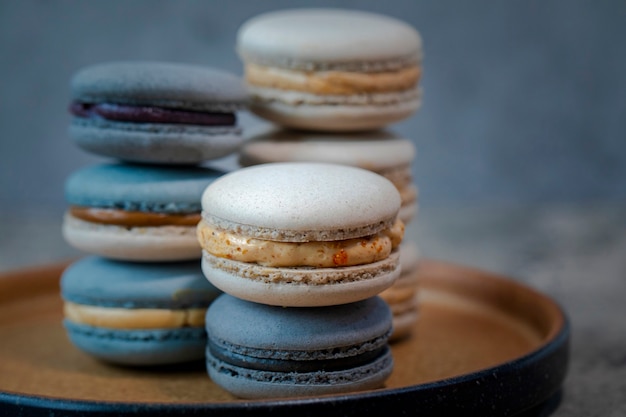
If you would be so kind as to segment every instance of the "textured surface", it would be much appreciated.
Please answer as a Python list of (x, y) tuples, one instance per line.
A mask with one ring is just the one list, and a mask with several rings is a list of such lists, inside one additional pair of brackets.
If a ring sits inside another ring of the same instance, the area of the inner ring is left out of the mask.
[(207, 281), (203, 275), (198, 261), (182, 262), (152, 263), (117, 262), (97, 257), (86, 257), (73, 264), (65, 270), (61, 283), (61, 294), (64, 299), (75, 303), (111, 307), (138, 308), (166, 308), (175, 309), (196, 306), (206, 306), (221, 293)]
[(71, 80), (71, 91), (72, 99), (90, 103), (106, 102), (139, 105), (149, 105), (192, 110), (215, 111), (231, 111), (242, 106), (246, 102), (247, 98), (242, 82), (237, 76), (200, 65), (195, 66), (181, 63), (127, 61), (123, 62), (111, 62), (96, 64), (80, 69)]
[(238, 228), (249, 228), (252, 236), (274, 240), (297, 241), (292, 239), (336, 240), (369, 235), (390, 226), (400, 207), (400, 197), (392, 183), (378, 175), (362, 169), (331, 164), (311, 163), (282, 163), (250, 167), (227, 174), (211, 184), (202, 195), (203, 216), (212, 223), (221, 221), (218, 227), (228, 226), (232, 231)]
[(217, 178), (222, 175), (221, 171), (204, 168), (190, 168), (120, 164), (103, 164), (86, 167), (74, 173), (66, 180), (65, 193), (67, 202), (71, 205), (94, 207), (111, 208), (136, 211), (148, 211), (174, 213), (199, 212), (201, 208), (200, 201), (204, 189)]
[(416, 151), (413, 142), (394, 134), (390, 131), (371, 131), (355, 134), (346, 133), (340, 134), (326, 134), (273, 128), (256, 134), (248, 134), (249, 140), (242, 148), (240, 152), (240, 159), (243, 165), (248, 165), (271, 162), (279, 162), (312, 161), (334, 163), (356, 166), (375, 171), (412, 164)]
[(268, 13), (254, 18), (243, 25), (238, 34), (237, 47), (244, 60), (286, 67), (312, 69), (342, 67), (368, 69), (368, 64), (377, 69), (401, 65), (406, 61), (417, 61), (421, 56), (421, 39), (416, 30), (406, 23), (389, 17), (359, 11), (347, 10), (302, 9)]

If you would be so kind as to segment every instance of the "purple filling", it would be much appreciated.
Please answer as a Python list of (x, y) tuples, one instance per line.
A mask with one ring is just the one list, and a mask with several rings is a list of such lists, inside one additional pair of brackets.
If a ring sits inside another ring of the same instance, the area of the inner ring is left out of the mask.
[(125, 105), (108, 103), (83, 103), (74, 101), (71, 104), (68, 111), (75, 116), (85, 118), (102, 118), (108, 120), (141, 123), (158, 123), (181, 124), (203, 125), (210, 126), (234, 126), (236, 123), (236, 117), (234, 113), (218, 113), (190, 111), (158, 107)]

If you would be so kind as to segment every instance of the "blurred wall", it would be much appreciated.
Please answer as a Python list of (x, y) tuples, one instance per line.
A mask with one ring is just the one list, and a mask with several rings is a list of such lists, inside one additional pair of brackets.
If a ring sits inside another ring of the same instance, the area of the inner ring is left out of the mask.
[[(413, 172), (420, 188), (422, 204), (521, 204), (562, 201), (626, 200), (626, 55), (623, 43), (626, 37), (626, 2), (571, 0), (488, 1), (484, 0), (412, 1), (211, 1), (18, 1), (0, 0), (0, 211), (21, 211), (35, 206), (61, 212), (64, 207), (63, 183), (69, 172), (102, 159), (80, 152), (67, 137), (68, 82), (74, 71), (85, 65), (108, 60), (141, 59), (189, 62), (219, 67), (241, 75), (241, 65), (233, 49), (237, 29), (244, 20), (264, 11), (289, 7), (322, 6), (353, 8), (380, 12), (406, 20), (421, 32), (425, 46), (423, 89), (425, 93), (423, 108), (416, 116), (391, 128), (416, 142), (418, 153)], [(248, 115), (243, 121), (249, 126), (257, 121)]]

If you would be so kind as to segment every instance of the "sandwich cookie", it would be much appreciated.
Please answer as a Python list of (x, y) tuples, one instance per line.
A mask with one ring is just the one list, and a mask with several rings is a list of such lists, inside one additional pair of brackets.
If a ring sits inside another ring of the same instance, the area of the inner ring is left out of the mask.
[(401, 274), (397, 281), (389, 288), (383, 291), (379, 296), (390, 306), (393, 316), (393, 332), (389, 340), (394, 342), (409, 336), (418, 317), (419, 304), (418, 301), (418, 269), (420, 256), (416, 243), (409, 241), (404, 241), (400, 247), (400, 254)]
[(64, 218), (63, 235), (68, 243), (78, 249), (113, 259), (139, 261), (170, 261), (200, 259), (201, 251), (195, 235), (196, 226), (200, 219), (202, 191), (212, 182), (221, 175), (221, 171), (198, 167), (175, 167), (122, 164), (105, 164), (92, 166), (76, 172), (70, 176), (65, 185), (66, 199), (70, 206)]
[(203, 249), (202, 267), (207, 278), (222, 291), (246, 300), (278, 306), (323, 306), (353, 302), (374, 296), (392, 284), (400, 274), (398, 248), (404, 233), (404, 225), (397, 218), (401, 197), (391, 182), (379, 175), (363, 169), (333, 164), (313, 163), (275, 163), (239, 169), (220, 178), (207, 187), (202, 197), (202, 220), (198, 226), (198, 239)]
[(387, 306), (380, 298), (376, 297), (354, 303), (321, 308), (285, 308), (249, 302), (224, 294), (213, 303), (207, 312), (206, 321), (208, 340), (206, 354), (209, 377), (217, 384), (237, 397), (262, 399), (267, 398), (323, 395), (381, 388), (392, 371), (393, 361), (387, 342), (391, 328), (391, 314)]
[(421, 99), (418, 86), (421, 74), (422, 42), (419, 34), (413, 27), (399, 20), (386, 16), (367, 12), (336, 9), (294, 9), (263, 14), (249, 20), (240, 27), (237, 37), (237, 50), (244, 64), (246, 81), (251, 95), (250, 109), (261, 117), (284, 126), (303, 129), (335, 131), (375, 129), (403, 119), (413, 114), (420, 107)]
[(73, 117), (69, 132), (76, 144), (85, 150), (100, 155), (133, 162), (145, 162), (167, 164), (195, 164), (227, 155), (235, 151), (242, 141), (241, 130), (237, 125), (235, 112), (245, 104), (247, 97), (242, 81), (237, 77), (228, 73), (205, 67), (174, 63), (130, 61), (105, 63), (87, 67), (78, 72), (71, 81), (72, 102), (69, 109)]
[(162, 365), (202, 359), (206, 345), (205, 316), (207, 308), (220, 292), (204, 278), (198, 262), (142, 263), (119, 262), (97, 257), (86, 257), (69, 266), (64, 272), (61, 279), (61, 294), (64, 301), (64, 324), (71, 342), (82, 351), (107, 362), (130, 365)]
[(389, 131), (382, 130), (352, 133), (326, 133), (283, 129), (272, 127), (250, 136), (239, 152), (239, 161), (242, 166), (246, 166), (276, 162), (326, 162), (354, 166), (373, 171), (389, 179), (397, 188), (401, 197), (401, 205), (399, 217), (405, 224), (409, 223), (417, 213), (418, 201), (418, 190), (413, 181), (411, 168), (416, 152), (414, 144), (409, 140), (398, 136)]

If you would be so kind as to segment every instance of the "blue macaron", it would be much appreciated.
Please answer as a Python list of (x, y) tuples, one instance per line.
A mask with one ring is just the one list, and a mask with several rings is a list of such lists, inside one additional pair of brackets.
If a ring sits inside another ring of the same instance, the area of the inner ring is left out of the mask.
[(208, 374), (214, 382), (237, 397), (246, 398), (269, 398), (311, 396), (381, 388), (393, 369), (393, 360), (387, 343), (392, 328), (392, 315), (387, 305), (380, 298), (376, 297), (353, 303), (326, 307), (304, 307), (286, 308), (249, 302), (224, 294), (217, 299), (207, 311), (206, 322), (208, 341), (206, 353)]
[(195, 164), (227, 155), (235, 151), (242, 142), (241, 128), (237, 124), (236, 112), (246, 104), (247, 96), (241, 80), (233, 74), (203, 66), (178, 63), (134, 61), (102, 63), (86, 67), (77, 72), (71, 80), (71, 96), (70, 113), (74, 116), (69, 131), (70, 135), (78, 146), (92, 153), (131, 162), (145, 162), (167, 164)]
[(203, 359), (206, 342), (204, 319), (206, 309), (221, 293), (204, 278), (198, 262), (141, 263), (121, 262), (93, 256), (81, 259), (68, 267), (61, 277), (61, 294), (64, 301), (64, 324), (71, 342), (81, 350), (95, 357), (111, 363), (130, 365), (162, 365)]
[(81, 250), (94, 254), (120, 260), (145, 261), (172, 261), (200, 259), (201, 253), (195, 230), (200, 219), (201, 197), (205, 188), (217, 178), (223, 175), (222, 171), (201, 167), (173, 167), (154, 165), (124, 164), (119, 163), (89, 166), (72, 174), (65, 183), (65, 195), (69, 208), (64, 219), (63, 232), (68, 243)]

